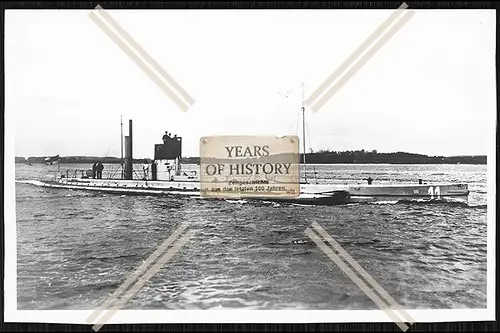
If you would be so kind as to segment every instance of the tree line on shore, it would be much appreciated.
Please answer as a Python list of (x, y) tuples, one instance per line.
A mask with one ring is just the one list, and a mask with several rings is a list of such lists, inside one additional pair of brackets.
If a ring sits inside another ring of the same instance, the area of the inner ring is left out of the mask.
[[(402, 152), (386, 153), (380, 153), (376, 151), (367, 151), (363, 150), (355, 151), (345, 151), (339, 152), (335, 151), (321, 150), (322, 151), (306, 153), (306, 162), (309, 164), (459, 164), (487, 164), (487, 156), (482, 155), (470, 156), (453, 156), (449, 157), (439, 156), (430, 156), (418, 154)], [(184, 163), (200, 164), (200, 157), (183, 158)], [(300, 154), (300, 161), (303, 162), (303, 154)]]
[[(440, 156), (429, 156), (421, 154), (408, 153), (404, 152), (384, 153), (380, 153), (374, 150), (372, 151), (359, 150), (355, 151), (341, 151), (343, 152), (323, 150), (306, 154), (306, 162), (309, 164), (410, 164), (487, 164), (487, 157), (483, 155), (469, 156), (452, 156), (448, 157)], [(113, 163), (120, 164), (123, 160), (117, 157), (70, 156), (59, 157), (59, 163), (71, 163), (75, 164), (80, 163), (91, 164), (98, 160), (104, 163)], [(23, 158), (15, 156), (15, 163), (45, 163), (45, 159), (49, 156)], [(183, 157), (180, 162), (187, 164), (200, 164), (200, 157)], [(153, 161), (147, 157), (142, 159), (134, 159), (132, 163), (150, 163)], [(300, 161), (303, 162), (303, 154), (300, 154)]]

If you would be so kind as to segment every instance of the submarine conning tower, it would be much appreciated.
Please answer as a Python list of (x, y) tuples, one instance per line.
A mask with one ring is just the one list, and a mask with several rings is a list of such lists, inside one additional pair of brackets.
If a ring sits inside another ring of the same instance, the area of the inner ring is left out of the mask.
[(162, 144), (155, 144), (154, 160), (152, 167), (152, 176), (153, 180), (174, 180), (174, 176), (180, 175), (181, 167), (180, 161), (182, 154), (182, 138), (176, 135), (172, 136), (171, 133), (165, 132)]

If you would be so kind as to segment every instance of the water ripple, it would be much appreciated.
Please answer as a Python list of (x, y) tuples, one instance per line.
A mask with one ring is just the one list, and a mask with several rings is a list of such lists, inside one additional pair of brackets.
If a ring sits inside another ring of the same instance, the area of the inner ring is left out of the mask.
[[(317, 166), (318, 174), (324, 181), (341, 183), (367, 175), (406, 180), (426, 176), (429, 181), (448, 181), (456, 179), (474, 184), (474, 198), (467, 204), (437, 200), (433, 202), (407, 201), (390, 201), (380, 204), (357, 204), (341, 206), (309, 206), (245, 200), (201, 200), (176, 196), (163, 197), (107, 195), (89, 192), (47, 189), (25, 184), (16, 184), (16, 197), (18, 272), (18, 309), (93, 309), (105, 300), (170, 234), (182, 222), (197, 233), (125, 306), (129, 309), (224, 309), (231, 308), (268, 309), (377, 309), (375, 305), (303, 232), (315, 220), (400, 303), (411, 308), (484, 308), (486, 304), (487, 207), (485, 189), (486, 179), (484, 166), (345, 166)], [(17, 171), (19, 178), (28, 179), (27, 171), (22, 168)]]

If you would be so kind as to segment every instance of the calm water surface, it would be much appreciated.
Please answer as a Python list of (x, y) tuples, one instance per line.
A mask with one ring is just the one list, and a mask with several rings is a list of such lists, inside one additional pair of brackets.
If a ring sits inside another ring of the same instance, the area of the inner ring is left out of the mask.
[[(389, 202), (382, 204), (356, 204), (341, 206), (309, 206), (238, 200), (205, 200), (173, 196), (125, 196), (75, 190), (42, 188), (27, 184), (16, 183), (16, 198), (18, 269), (18, 309), (93, 309), (103, 302), (182, 222), (197, 233), (124, 307), (131, 309), (204, 309), (222, 308), (284, 309), (377, 309), (376, 305), (303, 233), (316, 220), (399, 303), (410, 308), (486, 308), (486, 242), (487, 229), (486, 166), (474, 165), (320, 165), (308, 166), (309, 178), (322, 183), (357, 183), (370, 176), (375, 179), (374, 183), (417, 182), (420, 177), (428, 181), (468, 183), (471, 193), (468, 204), (453, 203)], [(36, 165), (32, 166), (16, 165), (16, 179), (36, 179), (58, 168), (54, 166)], [(119, 174), (118, 167), (107, 165), (103, 176)], [(84, 168), (89, 166), (61, 165), (61, 170)]]

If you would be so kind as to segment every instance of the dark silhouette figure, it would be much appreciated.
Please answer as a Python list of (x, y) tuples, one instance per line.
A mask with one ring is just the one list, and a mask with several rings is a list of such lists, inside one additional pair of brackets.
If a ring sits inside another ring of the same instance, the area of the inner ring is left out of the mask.
[(143, 165), (143, 180), (148, 180), (149, 172), (149, 165), (146, 161)]
[(167, 142), (170, 137), (171, 139), (170, 133), (167, 132), (169, 131), (166, 131), (162, 138), (165, 145), (166, 143)]
[(419, 184), (423, 184), (423, 180), (421, 179), (419, 179)]
[(368, 185), (371, 185), (373, 180), (371, 177), (368, 177), (368, 179), (366, 179), (368, 183)]
[(104, 168), (102, 163), (100, 162), (96, 165), (97, 179), (102, 179), (102, 172)]
[(96, 177), (97, 166), (97, 162), (94, 162), (93, 166), (92, 167), (92, 178), (95, 179)]

